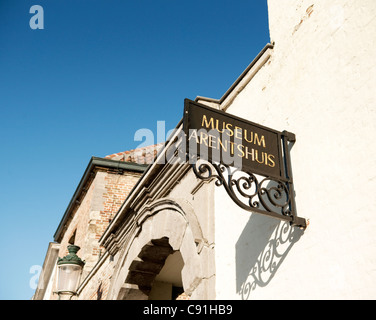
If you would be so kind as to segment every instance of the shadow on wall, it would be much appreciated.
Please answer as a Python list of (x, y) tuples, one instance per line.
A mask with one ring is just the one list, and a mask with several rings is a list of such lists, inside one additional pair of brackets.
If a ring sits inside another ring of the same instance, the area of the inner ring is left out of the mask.
[(269, 284), (292, 247), (300, 238), (303, 235), (304, 231), (298, 228), (289, 226), (289, 222), (282, 221), (261, 215), (257, 214), (252, 214), (240, 237), (236, 244), (236, 292), (241, 295), (243, 300), (249, 299), (252, 291), (256, 290), (259, 287), (264, 287)]

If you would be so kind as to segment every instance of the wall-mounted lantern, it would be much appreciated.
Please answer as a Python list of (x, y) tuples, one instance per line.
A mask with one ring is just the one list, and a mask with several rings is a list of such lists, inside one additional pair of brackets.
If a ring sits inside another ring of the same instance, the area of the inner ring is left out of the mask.
[(68, 250), (69, 254), (62, 258), (58, 258), (57, 267), (58, 265), (58, 277), (57, 292), (59, 296), (59, 300), (70, 300), (76, 293), (77, 288), (83, 266), (84, 266), (85, 262), (80, 259), (76, 254), (80, 249), (80, 247), (73, 245), (68, 245)]

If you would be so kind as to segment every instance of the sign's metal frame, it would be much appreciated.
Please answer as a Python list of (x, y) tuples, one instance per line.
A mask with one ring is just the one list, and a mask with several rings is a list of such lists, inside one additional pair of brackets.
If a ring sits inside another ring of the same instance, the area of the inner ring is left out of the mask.
[[(296, 206), (294, 196), (294, 191), (289, 144), (294, 143), (296, 139), (294, 134), (286, 131), (281, 132), (261, 126), (240, 118), (195, 102), (185, 98), (183, 127), (186, 137), (186, 142), (187, 158), (197, 178), (206, 181), (215, 180), (215, 186), (223, 186), (230, 197), (238, 206), (247, 211), (254, 212), (289, 222), (293, 226), (305, 229), (307, 225), (306, 219), (297, 216)], [(262, 128), (264, 130), (270, 130), (274, 133), (277, 133), (280, 143), (277, 152), (282, 164), (279, 176), (266, 174), (259, 170), (251, 170), (249, 167), (245, 168), (236, 168), (221, 162), (221, 159), (203, 159), (198, 152), (197, 154), (190, 154), (188, 136), (190, 130), (192, 130), (189, 119), (190, 115), (190, 108), (193, 104), (196, 107), (203, 108), (219, 114), (224, 117)]]

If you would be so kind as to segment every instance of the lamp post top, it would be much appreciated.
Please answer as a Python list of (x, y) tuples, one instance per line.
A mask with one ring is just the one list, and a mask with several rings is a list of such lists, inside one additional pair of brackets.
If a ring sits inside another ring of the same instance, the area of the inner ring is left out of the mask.
[(78, 265), (82, 267), (86, 263), (80, 259), (76, 254), (80, 249), (80, 247), (75, 245), (70, 245), (69, 244), (68, 249), (69, 254), (62, 258), (58, 258), (58, 262), (57, 263), (58, 265), (67, 264), (74, 264)]

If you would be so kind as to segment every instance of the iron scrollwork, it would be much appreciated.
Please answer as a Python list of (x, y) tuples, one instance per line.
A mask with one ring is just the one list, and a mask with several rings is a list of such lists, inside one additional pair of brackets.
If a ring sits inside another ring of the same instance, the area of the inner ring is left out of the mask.
[(284, 180), (271, 177), (265, 177), (248, 172), (242, 171), (236, 168), (225, 165), (207, 161), (197, 157), (189, 160), (196, 176), (203, 181), (215, 180), (215, 186), (223, 186), (231, 198), (237, 205), (246, 210), (260, 213), (284, 220), (289, 221), (291, 225), (297, 226), (305, 228), (305, 220), (301, 218), (296, 217), (292, 209), (293, 207), (292, 191), (288, 180)]

